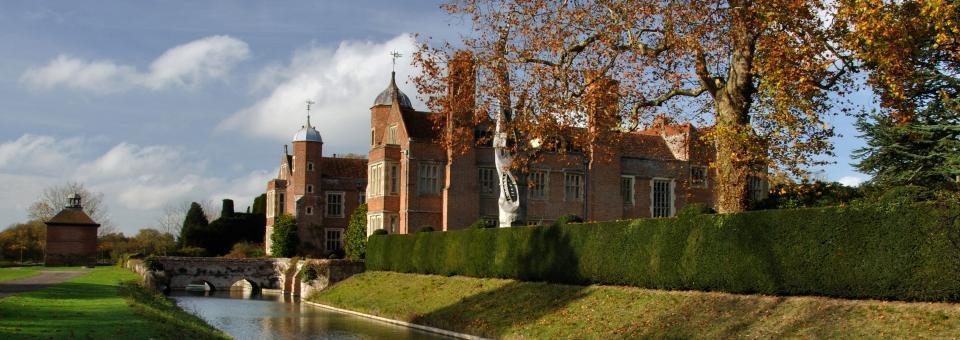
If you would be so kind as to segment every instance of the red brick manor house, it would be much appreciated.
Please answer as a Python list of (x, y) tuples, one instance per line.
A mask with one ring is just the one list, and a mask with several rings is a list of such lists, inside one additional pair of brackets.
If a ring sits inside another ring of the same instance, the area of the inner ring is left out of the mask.
[[(293, 138), (293, 154), (283, 153), (279, 176), (267, 184), (267, 250), (272, 225), (279, 214), (285, 212), (295, 216), (304, 248), (321, 255), (339, 249), (349, 215), (364, 199), (368, 205), (368, 234), (381, 227), (391, 233), (413, 233), (425, 225), (444, 231), (467, 227), (479, 218), (497, 219), (499, 190), (493, 147), (475, 146), (448, 162), (448, 151), (436, 141), (438, 134), (433, 128), (432, 112), (415, 111), (408, 96), (400, 92), (393, 75), (386, 89), (376, 97), (371, 108), (370, 148), (367, 160), (321, 157), (322, 141), (319, 132), (308, 122)], [(699, 141), (701, 132), (690, 124), (662, 126), (644, 131), (625, 133), (616, 145), (604, 146), (615, 155), (608, 160), (585, 163), (579, 155), (547, 156), (531, 170), (529, 177), (527, 221), (531, 223), (548, 223), (565, 214), (576, 214), (588, 220), (610, 220), (631, 218), (671, 216), (688, 203), (703, 203), (714, 206), (713, 182), (714, 172), (707, 167), (714, 155), (713, 148)], [(751, 196), (758, 198), (765, 193), (765, 182), (752, 179)]]

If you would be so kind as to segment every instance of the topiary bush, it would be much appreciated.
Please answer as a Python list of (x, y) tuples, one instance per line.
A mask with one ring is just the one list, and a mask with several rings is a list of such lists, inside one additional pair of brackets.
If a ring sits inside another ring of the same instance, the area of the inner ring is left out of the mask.
[(839, 297), (939, 301), (960, 299), (960, 247), (951, 241), (960, 236), (960, 204), (922, 204), (895, 206), (857, 206), (756, 211), (734, 214), (703, 214), (683, 217), (543, 226), (523, 228), (467, 229), (448, 232), (374, 236), (369, 239), (366, 263), (367, 269), (445, 275), (505, 278), (573, 284), (598, 284), (629, 285), (657, 289), (718, 291), (783, 295), (822, 295)]
[(282, 214), (276, 221), (273, 226), (273, 230), (270, 236), (272, 243), (270, 253), (276, 257), (290, 257), (296, 255), (299, 242), (299, 238), (297, 232), (297, 227), (295, 218), (288, 214)]
[(497, 226), (497, 222), (493, 220), (481, 218), (479, 219), (478, 219), (470, 225), (471, 230), (472, 229), (481, 229), (496, 228)]
[(366, 250), (367, 234), (367, 206), (365, 203), (357, 207), (351, 215), (346, 231), (344, 249), (346, 258), (357, 260), (364, 258)]

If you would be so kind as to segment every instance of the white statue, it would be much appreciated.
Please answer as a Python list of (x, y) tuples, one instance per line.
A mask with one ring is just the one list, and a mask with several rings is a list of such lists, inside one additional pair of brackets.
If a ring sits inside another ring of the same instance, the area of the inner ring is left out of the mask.
[(510, 169), (512, 164), (512, 158), (507, 148), (507, 142), (506, 133), (502, 132), (501, 123), (504, 114), (498, 110), (493, 141), (493, 145), (495, 149), (495, 162), (498, 173), (500, 192), (498, 201), (499, 209), (499, 228), (510, 227), (518, 219), (520, 206), (519, 196), (516, 178)]

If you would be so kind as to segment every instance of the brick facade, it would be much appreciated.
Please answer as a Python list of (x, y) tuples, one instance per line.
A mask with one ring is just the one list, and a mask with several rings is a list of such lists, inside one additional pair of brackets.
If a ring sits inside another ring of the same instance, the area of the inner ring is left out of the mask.
[[(346, 226), (346, 220), (302, 215), (304, 206), (323, 206), (325, 197), (305, 192), (305, 186), (314, 183), (321, 190), (340, 190), (346, 193), (346, 217), (356, 205), (358, 195), (364, 192), (368, 206), (368, 235), (378, 228), (393, 233), (412, 233), (427, 225), (439, 231), (466, 228), (479, 218), (497, 220), (499, 191), (492, 147), (473, 145), (464, 152), (455, 154), (439, 144), (432, 112), (416, 111), (407, 96), (399, 91), (393, 76), (388, 86), (376, 99), (371, 109), (368, 160), (348, 160), (355, 170), (340, 177), (325, 175), (329, 162), (342, 160), (321, 157), (322, 141), (294, 140), (294, 155), (284, 152), (279, 176), (268, 184), (267, 245), (275, 216), (270, 209), (281, 209), (298, 217), (301, 238), (307, 247), (325, 244), (324, 235), (313, 231)], [(586, 153), (605, 156), (592, 158), (579, 153), (548, 154), (530, 169), (529, 180), (537, 187), (526, 190), (528, 224), (549, 223), (564, 215), (575, 214), (589, 220), (611, 220), (632, 218), (673, 216), (687, 204), (700, 203), (714, 206), (714, 171), (708, 167), (715, 154), (713, 148), (700, 140), (702, 132), (690, 124), (672, 125), (659, 122), (652, 129), (621, 134), (614, 142), (595, 141)], [(616, 82), (604, 81), (587, 92), (591, 107), (590, 128), (613, 128), (616, 123)], [(449, 96), (472, 101), (473, 90), (471, 70), (452, 70), (451, 78), (464, 80), (451, 85)], [(448, 129), (456, 129), (458, 135), (474, 138), (478, 128), (462, 113), (448, 113)], [(318, 166), (315, 173), (297, 171), (312, 161)]]
[(95, 266), (97, 261), (97, 232), (100, 225), (92, 220), (82, 209), (79, 195), (74, 195), (69, 198), (70, 204), (47, 222), (45, 257), (45, 266)]
[[(548, 155), (533, 167), (531, 174), (544, 187), (538, 195), (527, 189), (527, 223), (549, 223), (566, 214), (582, 215), (588, 220), (608, 220), (673, 215), (689, 203), (714, 204), (713, 184), (715, 173), (708, 167), (714, 154), (712, 147), (700, 141), (701, 131), (688, 124), (677, 125), (655, 124), (656, 128), (621, 135), (615, 144), (594, 143), (590, 153), (607, 155), (584, 163), (585, 156), (574, 153)], [(484, 176), (495, 170), (493, 147), (472, 146), (464, 153), (454, 154), (436, 142), (438, 137), (431, 118), (436, 113), (416, 111), (392, 79), (390, 85), (377, 99), (371, 109), (371, 133), (368, 170), (368, 234), (381, 227), (391, 233), (413, 233), (425, 225), (441, 231), (464, 228), (480, 218), (496, 220), (498, 190), (484, 192)], [(616, 124), (611, 118), (611, 89), (593, 91), (595, 114), (591, 117), (593, 124)], [(450, 96), (472, 93), (472, 88), (455, 84), (450, 90)], [(473, 136), (473, 126), (447, 126), (448, 129), (468, 129), (467, 135)], [(448, 122), (466, 122), (470, 120), (453, 116)], [(616, 82), (605, 82), (604, 86), (616, 86)]]
[(314, 256), (326, 256), (343, 248), (343, 239), (350, 215), (364, 201), (367, 160), (363, 159), (328, 157), (321, 156), (323, 143), (317, 130), (311, 125), (309, 120), (294, 137), (292, 143), (292, 155), (285, 145), (278, 176), (267, 183), (265, 251), (270, 254), (272, 227), (281, 214), (288, 214), (296, 218), (298, 235), (301, 241), (300, 249), (303, 254)]

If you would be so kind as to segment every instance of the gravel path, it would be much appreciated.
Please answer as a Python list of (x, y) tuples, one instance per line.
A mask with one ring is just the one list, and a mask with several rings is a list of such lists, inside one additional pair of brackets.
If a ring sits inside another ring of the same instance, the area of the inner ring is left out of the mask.
[(47, 287), (87, 273), (89, 271), (79, 270), (71, 270), (69, 271), (43, 271), (34, 276), (16, 280), (8, 281), (0, 283), (0, 298), (15, 294), (42, 289)]

